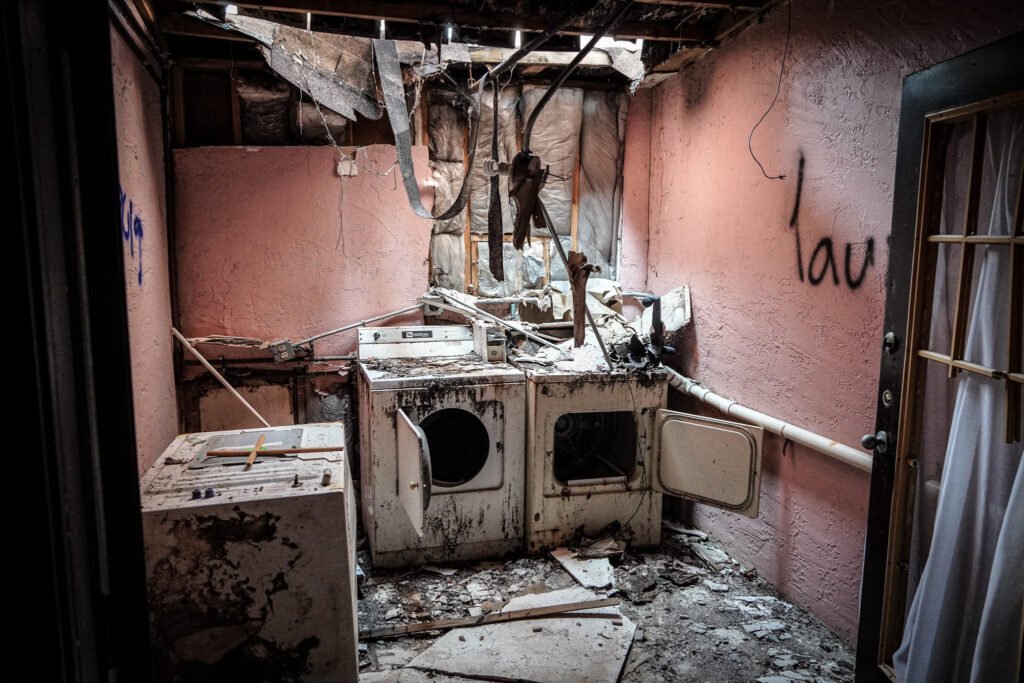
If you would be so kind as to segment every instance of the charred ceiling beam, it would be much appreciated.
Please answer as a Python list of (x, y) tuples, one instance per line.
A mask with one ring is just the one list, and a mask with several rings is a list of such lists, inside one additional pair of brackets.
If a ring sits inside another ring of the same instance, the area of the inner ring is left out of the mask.
[(745, 10), (757, 10), (762, 8), (766, 5), (764, 0), (741, 0), (737, 1), (727, 0), (715, 1), (711, 0), (707, 1), (691, 0), (638, 0), (638, 4), (662, 5), (678, 7), (710, 9)]
[(682, 43), (675, 45), (664, 43), (645, 43), (643, 60), (647, 70), (647, 74), (641, 87), (647, 88), (656, 85), (700, 58), (716, 46), (723, 44), (754, 23), (760, 23), (769, 11), (784, 0), (767, 0), (759, 11), (722, 13), (705, 19), (708, 32), (713, 35), (715, 46), (698, 46)]
[[(287, 12), (317, 15), (326, 15), (395, 23), (409, 23), (441, 29), (452, 27), (459, 29), (487, 29), (505, 31), (515, 29), (529, 31), (543, 30), (550, 22), (555, 10), (549, 7), (545, 12), (542, 3), (516, 2), (501, 5), (451, 3), (437, 4), (406, 0), (388, 2), (373, 0), (271, 0), (267, 2), (243, 2), (232, 2), (248, 15), (266, 18), (265, 12)], [(691, 12), (702, 12), (708, 3), (694, 3), (687, 5), (639, 4), (612, 32), (615, 37), (623, 39), (640, 39), (705, 45), (713, 38), (700, 26), (685, 23)], [(594, 34), (605, 13), (599, 12), (567, 28), (562, 33), (573, 35)], [(225, 0), (206, 4), (225, 5), (229, 3)], [(729, 3), (709, 3), (716, 7), (720, 5)]]

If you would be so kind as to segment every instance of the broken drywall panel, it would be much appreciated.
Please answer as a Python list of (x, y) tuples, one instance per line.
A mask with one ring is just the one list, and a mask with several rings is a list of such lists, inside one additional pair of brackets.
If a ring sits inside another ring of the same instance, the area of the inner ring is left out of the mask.
[(600, 589), (614, 586), (614, 572), (607, 558), (580, 558), (575, 551), (562, 547), (551, 551), (551, 555), (582, 587)]
[(645, 75), (645, 68), (641, 56), (641, 49), (633, 50), (621, 47), (609, 47), (605, 49), (612, 63), (613, 68), (632, 80), (629, 88), (631, 96), (635, 94)]
[(608, 276), (613, 277), (612, 266), (615, 262), (615, 245), (621, 212), (625, 125), (628, 108), (628, 96), (623, 92), (586, 91), (583, 97), (582, 128), (580, 138), (578, 249), (586, 254), (588, 261), (600, 267)]
[(435, 233), (431, 235), (430, 243), (431, 285), (461, 291), (465, 290), (464, 270), (465, 266), (465, 246), (464, 239), (461, 234)]
[[(692, 322), (690, 291), (688, 284), (674, 288), (660, 297), (661, 303), (661, 314), (666, 333), (676, 332)], [(643, 330), (650, 330), (653, 322), (653, 307), (644, 308), (641, 320)]]
[[(480, 132), (477, 142), (476, 160), (470, 180), (472, 193), (470, 198), (471, 220), (470, 224), (472, 232), (483, 233), (488, 232), (488, 216), (490, 204), (490, 177), (485, 170), (485, 160), (492, 158), (493, 116), (493, 97), (489, 86), (481, 98)], [(517, 132), (521, 126), (519, 114), (520, 88), (511, 85), (499, 90), (498, 124), (498, 162), (509, 162), (518, 151)], [(502, 224), (504, 233), (509, 234), (513, 231), (513, 210), (508, 191), (509, 176), (502, 174), (499, 178), (499, 191), (502, 208)]]
[[(574, 179), (579, 146), (579, 138), (582, 116), (583, 90), (563, 87), (556, 91), (539, 114), (534, 126), (530, 143), (531, 151), (539, 156), (543, 164), (549, 168), (550, 174), (539, 196), (547, 209), (557, 234), (570, 235)], [(523, 89), (523, 117), (525, 122), (546, 91), (546, 86), (525, 85)]]
[[(618, 680), (634, 637), (637, 625), (613, 608), (600, 608), (594, 611), (612, 614), (610, 618), (579, 617), (569, 613), (549, 618), (494, 624), (450, 631), (410, 662), (409, 668), (500, 680), (560, 683), (567, 680), (604, 681), (613, 682)], [(580, 587), (521, 597), (509, 601), (503, 611), (570, 603), (600, 597)]]
[(225, 29), (236, 31), (255, 39), (262, 54), (272, 70), (323, 105), (351, 120), (355, 120), (355, 111), (370, 119), (379, 119), (383, 112), (377, 101), (372, 55), (372, 43), (368, 39), (334, 34), (308, 31), (238, 14), (227, 15), (224, 23), (202, 10), (188, 14)]

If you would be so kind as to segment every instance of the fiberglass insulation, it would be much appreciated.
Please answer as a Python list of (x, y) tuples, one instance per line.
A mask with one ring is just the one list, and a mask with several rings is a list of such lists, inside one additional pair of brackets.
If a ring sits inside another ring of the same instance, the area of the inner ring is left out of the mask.
[[(579, 143), (583, 105), (583, 90), (571, 88), (562, 88), (556, 91), (539, 115), (534, 126), (530, 143), (531, 151), (539, 156), (543, 163), (549, 168), (550, 174), (540, 194), (540, 198), (544, 203), (558, 235), (570, 235), (573, 191), (573, 180)], [(523, 116), (526, 121), (546, 90), (545, 86), (527, 86), (523, 88)]]
[(627, 94), (620, 92), (589, 91), (584, 94), (581, 138), (578, 231), (578, 250), (583, 252), (591, 263), (599, 266), (606, 277), (611, 275), (610, 265), (615, 262), (616, 230), (619, 221), (622, 196), (623, 147), (628, 101)]

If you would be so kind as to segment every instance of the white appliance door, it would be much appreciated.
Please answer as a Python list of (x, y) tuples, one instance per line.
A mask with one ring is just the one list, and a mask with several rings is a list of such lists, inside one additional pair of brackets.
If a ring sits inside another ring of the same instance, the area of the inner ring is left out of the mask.
[(423, 537), (424, 512), (427, 508), (430, 500), (431, 474), (429, 449), (426, 436), (423, 430), (411, 420), (403, 410), (398, 409), (396, 417), (398, 463), (398, 497), (414, 529), (419, 537)]
[(666, 410), (659, 410), (656, 418), (654, 446), (653, 488), (658, 491), (721, 508), (751, 517), (757, 517), (759, 510), (762, 440), (764, 431), (759, 427)]

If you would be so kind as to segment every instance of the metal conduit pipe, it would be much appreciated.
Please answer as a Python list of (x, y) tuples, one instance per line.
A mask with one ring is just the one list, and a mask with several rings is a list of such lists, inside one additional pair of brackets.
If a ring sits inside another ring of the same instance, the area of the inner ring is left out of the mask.
[(784, 438), (824, 454), (866, 472), (872, 472), (872, 457), (858, 450), (818, 434), (743, 406), (732, 400), (716, 394), (706, 387), (668, 367), (664, 367), (670, 374), (669, 384), (674, 388), (712, 406), (723, 413), (743, 421), (763, 428)]

